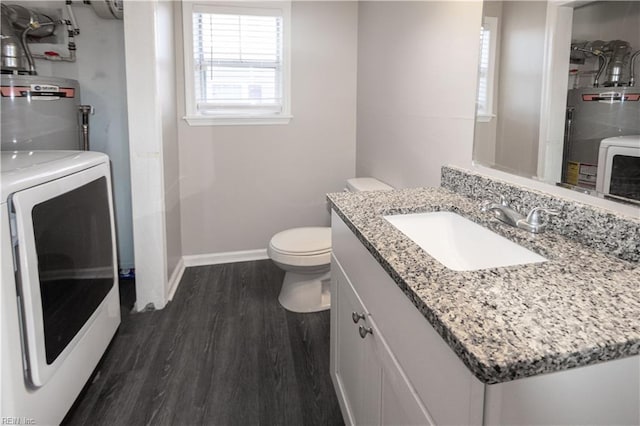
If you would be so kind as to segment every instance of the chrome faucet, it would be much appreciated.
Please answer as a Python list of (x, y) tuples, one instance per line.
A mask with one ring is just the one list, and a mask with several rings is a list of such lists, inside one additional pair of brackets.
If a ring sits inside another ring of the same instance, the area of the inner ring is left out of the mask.
[(535, 207), (527, 215), (526, 219), (522, 219), (517, 222), (517, 227), (528, 231), (534, 233), (540, 233), (544, 231), (549, 223), (543, 221), (540, 216), (541, 213), (545, 213), (548, 215), (552, 215), (556, 216), (560, 213), (558, 210), (541, 207)]
[(511, 207), (508, 201), (504, 195), (492, 193), (500, 198), (500, 204), (489, 201), (485, 201), (482, 205), (482, 212), (490, 212), (494, 213), (495, 217), (499, 220), (511, 226), (517, 227), (518, 221), (524, 219), (524, 217)]
[(525, 230), (532, 233), (541, 233), (546, 230), (548, 223), (543, 221), (541, 217), (541, 212), (550, 215), (559, 215), (560, 211), (541, 207), (536, 207), (531, 210), (526, 217), (521, 214), (511, 207), (505, 196), (501, 194), (496, 194), (500, 199), (500, 203), (496, 203), (489, 201), (485, 201), (482, 205), (482, 212), (492, 212), (498, 220), (511, 226)]

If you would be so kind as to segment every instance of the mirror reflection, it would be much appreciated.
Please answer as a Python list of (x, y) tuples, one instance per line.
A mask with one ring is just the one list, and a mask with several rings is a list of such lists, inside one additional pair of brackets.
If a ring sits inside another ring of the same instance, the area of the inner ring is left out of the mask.
[(519, 175), (529, 177), (622, 201), (640, 204), (640, 89), (639, 85), (640, 49), (640, 2), (628, 1), (581, 2), (579, 7), (571, 4), (561, 7), (538, 1), (484, 1), (477, 113), (474, 147), (474, 159), (477, 163)]

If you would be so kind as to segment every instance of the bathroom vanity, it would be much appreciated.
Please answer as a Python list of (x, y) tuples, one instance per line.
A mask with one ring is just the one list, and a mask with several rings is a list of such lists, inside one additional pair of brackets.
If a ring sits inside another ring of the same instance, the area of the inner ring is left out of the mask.
[[(332, 208), (332, 263), (331, 374), (346, 423), (351, 424), (640, 424), (640, 264), (614, 257), (551, 231), (536, 235), (497, 222), (491, 215), (481, 212), (477, 201), (441, 187), (384, 192), (330, 194), (328, 198)], [(431, 211), (452, 211), (548, 259), (543, 262), (466, 271), (448, 270), (382, 216)], [(631, 253), (621, 257), (635, 257), (638, 241), (631, 241)], [(631, 220), (631, 233), (640, 229), (640, 221)]]

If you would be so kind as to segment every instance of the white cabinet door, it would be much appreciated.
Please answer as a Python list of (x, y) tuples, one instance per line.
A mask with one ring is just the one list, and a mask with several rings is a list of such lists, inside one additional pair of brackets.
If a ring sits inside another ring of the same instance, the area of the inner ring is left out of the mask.
[(401, 426), (414, 425), (418, 426), (433, 425), (430, 420), (421, 415), (420, 411), (415, 404), (407, 410), (406, 407), (407, 405), (403, 398), (402, 392), (397, 392), (395, 388), (391, 385), (391, 381), (383, 371), (381, 410), (381, 424), (387, 426)]
[(380, 417), (382, 425), (435, 425), (423, 402), (398, 362), (393, 352), (378, 328), (372, 315), (369, 321), (373, 331), (372, 340), (375, 344), (375, 349), (382, 372), (381, 383)]
[(422, 402), (390, 349), (372, 317), (348, 280), (338, 262), (334, 258), (332, 274), (332, 301), (334, 310), (332, 319), (336, 321), (332, 336), (332, 358), (334, 362), (333, 372), (336, 391), (341, 402), (346, 423), (358, 425), (428, 425), (433, 423)]
[[(362, 338), (359, 333), (359, 326), (368, 328), (365, 309), (340, 268), (334, 263), (332, 274), (332, 306), (335, 322), (331, 339), (336, 341), (332, 345), (334, 366), (333, 371), (337, 394), (342, 406), (344, 419), (347, 424), (362, 425), (380, 425), (379, 414), (379, 409), (381, 370), (376, 356), (372, 340), (366, 336)], [(364, 316), (354, 323), (353, 318), (354, 313)]]

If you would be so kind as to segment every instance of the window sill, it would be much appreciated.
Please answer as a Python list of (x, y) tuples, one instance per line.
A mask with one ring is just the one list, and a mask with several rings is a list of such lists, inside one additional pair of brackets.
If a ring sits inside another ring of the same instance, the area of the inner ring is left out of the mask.
[(190, 116), (182, 117), (190, 126), (232, 126), (255, 125), (285, 125), (289, 123), (293, 117), (292, 115), (280, 115), (278, 116), (272, 116), (262, 117), (264, 116), (228, 117)]
[(496, 115), (494, 114), (478, 114), (476, 117), (476, 121), (478, 122), (487, 123), (491, 121), (492, 119), (496, 117)]

